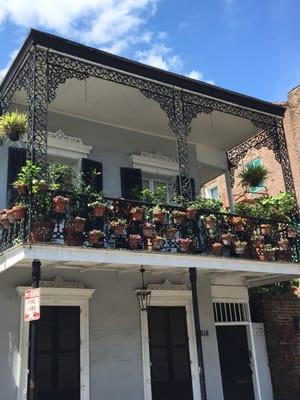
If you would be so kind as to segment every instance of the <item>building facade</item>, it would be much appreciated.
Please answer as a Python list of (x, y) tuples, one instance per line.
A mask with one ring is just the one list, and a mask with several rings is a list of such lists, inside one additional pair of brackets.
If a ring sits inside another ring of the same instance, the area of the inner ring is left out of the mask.
[[(5, 139), (0, 148), (1, 213), (0, 244), (0, 313), (3, 324), (0, 334), (1, 394), (6, 400), (95, 399), (196, 400), (271, 400), (273, 395), (262, 327), (252, 323), (249, 309), (248, 288), (300, 276), (297, 238), (288, 234), (292, 226), (272, 224), (273, 234), (265, 237), (271, 243), (286, 235), (288, 250), (261, 262), (251, 242), (251, 235), (262, 230), (261, 223), (244, 219), (239, 225), (232, 215), (197, 209), (196, 213), (189, 212), (185, 205), (175, 206), (167, 201), (174, 191), (188, 203), (205, 183), (223, 171), (229, 190), (230, 172), (238, 159), (233, 155), (229, 166), (227, 150), (266, 129), (260, 140), (268, 142), (277, 158), (282, 160), (283, 175), (290, 190), (294, 190), (282, 127), (283, 107), (155, 69), (37, 31), (32, 31), (0, 87), (0, 98), (2, 113), (14, 110), (26, 110), (28, 117), (28, 135), (17, 144)], [(19, 219), (12, 208), (18, 200), (13, 184), (27, 158), (35, 167), (63, 163), (78, 171), (97, 193), (104, 192), (106, 201), (104, 214), (98, 215), (89, 208), (87, 199), (90, 193), (61, 192), (50, 187), (37, 190), (32, 178), (22, 198), (26, 205), (25, 215)], [(154, 188), (163, 183), (171, 189), (165, 200), (163, 219), (154, 218), (152, 205), (135, 200), (135, 189)], [(35, 323), (24, 321), (24, 294), (32, 284), (41, 288), (41, 318)], [(68, 206), (59, 211), (55, 205), (58, 197), (67, 198)], [(75, 217), (84, 217), (84, 226), (80, 232), (75, 230)], [(235, 237), (235, 242), (226, 242), (222, 235)], [(214, 244), (223, 239), (221, 253)], [(236, 242), (246, 243), (242, 252)], [(137, 209), (142, 209), (143, 216), (136, 217)], [(100, 234), (95, 241), (91, 232)]]

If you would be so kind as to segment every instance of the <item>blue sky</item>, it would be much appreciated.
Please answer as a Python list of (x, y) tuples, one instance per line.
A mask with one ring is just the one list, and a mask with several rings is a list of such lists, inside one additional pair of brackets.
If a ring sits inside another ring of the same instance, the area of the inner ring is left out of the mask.
[(186, 75), (253, 96), (272, 101), (286, 100), (287, 92), (300, 83), (300, 0), (108, 0), (0, 0), (0, 75), (3, 75), (31, 27), (49, 32), (165, 69)]

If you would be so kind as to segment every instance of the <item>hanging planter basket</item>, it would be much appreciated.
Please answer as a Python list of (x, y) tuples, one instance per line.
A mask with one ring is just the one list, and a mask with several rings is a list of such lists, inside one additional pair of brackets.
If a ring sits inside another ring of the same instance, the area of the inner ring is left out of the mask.
[(66, 207), (69, 202), (69, 198), (68, 198), (61, 196), (57, 196), (53, 198), (54, 212), (58, 214), (66, 213), (65, 212)]
[(156, 222), (157, 221), (161, 223), (164, 223), (165, 217), (165, 213), (166, 215), (165, 211), (158, 209), (157, 210), (153, 210), (153, 218)]
[(13, 214), (15, 219), (19, 221), (25, 218), (26, 208), (26, 207), (18, 205), (16, 205), (12, 208)]
[(26, 114), (17, 112), (11, 112), (7, 113), (0, 117), (0, 138), (7, 138), (13, 142), (19, 141), (25, 134), (27, 130), (28, 123)]

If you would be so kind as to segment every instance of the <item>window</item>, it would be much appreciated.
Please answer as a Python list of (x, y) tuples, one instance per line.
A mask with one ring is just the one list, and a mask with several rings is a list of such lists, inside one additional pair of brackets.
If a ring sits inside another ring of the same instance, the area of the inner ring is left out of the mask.
[[(262, 165), (262, 160), (259, 158), (257, 158), (253, 160), (246, 164), (246, 168), (251, 167), (263, 166)], [(251, 194), (252, 193), (260, 192), (264, 187), (265, 186), (265, 182), (263, 181), (257, 186), (250, 186), (249, 190), (250, 190)]]
[(144, 189), (148, 189), (154, 193), (155, 189), (161, 186), (167, 186), (167, 195), (165, 201), (165, 203), (169, 203), (171, 202), (174, 195), (172, 191), (172, 186), (170, 181), (166, 180), (156, 179), (158, 178), (144, 177), (143, 175), (142, 180), (142, 188)]
[(215, 187), (209, 188), (208, 191), (208, 197), (212, 199), (217, 199), (215, 200), (219, 199), (219, 193), (218, 188), (216, 185)]

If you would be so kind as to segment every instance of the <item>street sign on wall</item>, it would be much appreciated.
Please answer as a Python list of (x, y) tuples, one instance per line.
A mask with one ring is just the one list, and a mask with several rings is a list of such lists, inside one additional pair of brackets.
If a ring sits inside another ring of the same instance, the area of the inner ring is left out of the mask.
[(34, 289), (28, 289), (25, 291), (24, 302), (24, 318), (25, 322), (33, 321), (35, 320), (39, 320), (40, 318), (40, 288), (36, 288)]

